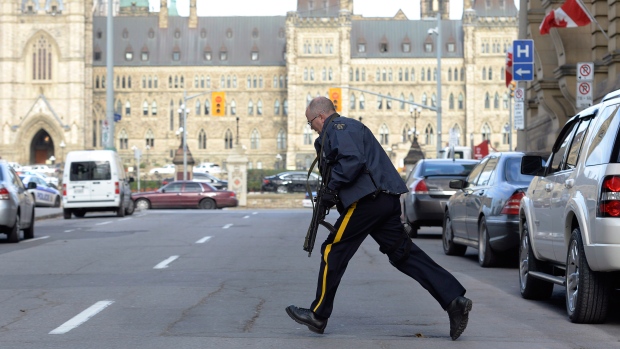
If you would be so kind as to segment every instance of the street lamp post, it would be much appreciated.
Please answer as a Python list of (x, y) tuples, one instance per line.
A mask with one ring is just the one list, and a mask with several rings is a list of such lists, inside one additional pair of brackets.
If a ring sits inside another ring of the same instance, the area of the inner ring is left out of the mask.
[(437, 146), (437, 157), (439, 157), (442, 146), (441, 136), (442, 134), (442, 126), (441, 103), (442, 99), (441, 92), (441, 53), (442, 49), (441, 42), (441, 13), (437, 11), (437, 27), (429, 29), (428, 32), (430, 34), (435, 34), (437, 37), (436, 43), (437, 61), (437, 74), (436, 78), (437, 84)]
[[(187, 179), (187, 144), (186, 140), (187, 136), (187, 129), (186, 124), (187, 114), (189, 110), (183, 103), (178, 110), (179, 113), (182, 113), (182, 124), (183, 122), (182, 131), (182, 138), (183, 160), (183, 180), (186, 181)], [(184, 92), (184, 104), (186, 101), (186, 92)]]
[(414, 119), (414, 125), (413, 136), (414, 140), (417, 140), (417, 136), (418, 132), (417, 127), (417, 119), (420, 115), (422, 110), (423, 109), (419, 107), (415, 109), (413, 105), (411, 105), (410, 108), (411, 117)]

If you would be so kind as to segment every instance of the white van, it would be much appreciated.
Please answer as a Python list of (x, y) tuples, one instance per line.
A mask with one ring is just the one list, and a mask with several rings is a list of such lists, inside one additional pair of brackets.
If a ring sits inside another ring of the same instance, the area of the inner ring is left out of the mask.
[(102, 211), (114, 211), (118, 217), (133, 214), (134, 208), (129, 184), (134, 179), (126, 176), (125, 171), (119, 156), (115, 151), (107, 150), (91, 150), (87, 151), (71, 151), (66, 156), (62, 187), (64, 219), (70, 219), (72, 214), (78, 217), (83, 217), (87, 212)]
[(460, 159), (472, 159), (472, 153), (470, 147), (460, 146), (455, 146), (453, 147), (446, 147), (440, 150), (440, 154), (439, 158), (448, 159), (453, 159), (451, 158)]

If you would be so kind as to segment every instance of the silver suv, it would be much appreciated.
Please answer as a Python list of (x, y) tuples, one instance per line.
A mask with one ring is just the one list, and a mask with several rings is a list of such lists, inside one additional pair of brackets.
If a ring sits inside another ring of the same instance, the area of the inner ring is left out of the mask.
[(605, 96), (602, 102), (583, 111), (569, 120), (562, 129), (552, 149), (552, 153), (544, 167), (542, 158), (537, 156), (524, 156), (522, 162), (521, 173), (535, 175), (520, 205), (520, 227), (519, 270), (520, 290), (523, 297), (529, 299), (546, 299), (551, 296), (554, 284), (565, 286), (567, 312), (571, 321), (577, 323), (599, 323), (605, 321), (613, 289), (619, 287), (620, 254), (620, 140), (618, 136), (620, 125), (620, 89)]
[(37, 184), (31, 181), (26, 188), (20, 178), (6, 161), (0, 159), (0, 233), (7, 234), (7, 241), (13, 243), (19, 242), (20, 229), (24, 231), (24, 239), (32, 239), (34, 235), (35, 209), (35, 199), (27, 189), (35, 189)]

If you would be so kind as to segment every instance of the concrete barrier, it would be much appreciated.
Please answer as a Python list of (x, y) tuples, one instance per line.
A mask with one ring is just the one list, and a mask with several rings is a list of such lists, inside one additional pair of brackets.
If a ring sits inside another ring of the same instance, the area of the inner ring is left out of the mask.
[[(247, 205), (245, 208), (258, 208), (262, 209), (271, 208), (292, 208), (296, 209), (303, 208), (302, 201), (306, 195), (302, 193), (290, 194), (260, 193), (248, 193), (247, 200)], [(243, 206), (238, 208), (244, 208)]]

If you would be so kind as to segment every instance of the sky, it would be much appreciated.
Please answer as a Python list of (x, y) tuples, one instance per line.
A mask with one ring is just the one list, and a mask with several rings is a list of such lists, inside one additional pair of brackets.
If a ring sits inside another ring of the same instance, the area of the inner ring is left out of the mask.
[[(214, 0), (197, 0), (198, 12), (198, 16), (272, 16), (274, 15), (285, 16), (288, 11), (296, 11), (297, 0), (226, 0), (222, 1)], [(360, 14), (366, 17), (392, 17), (401, 9), (409, 19), (419, 19), (420, 15), (420, 0), (354, 0), (354, 14)], [(450, 19), (461, 19), (463, 8), (463, 0), (450, 0)], [(177, 0), (177, 6), (180, 16), (188, 16), (189, 12), (189, 0)], [(160, 0), (149, 0), (153, 11), (158, 12), (160, 5)], [(172, 0), (168, 0), (169, 5)]]

